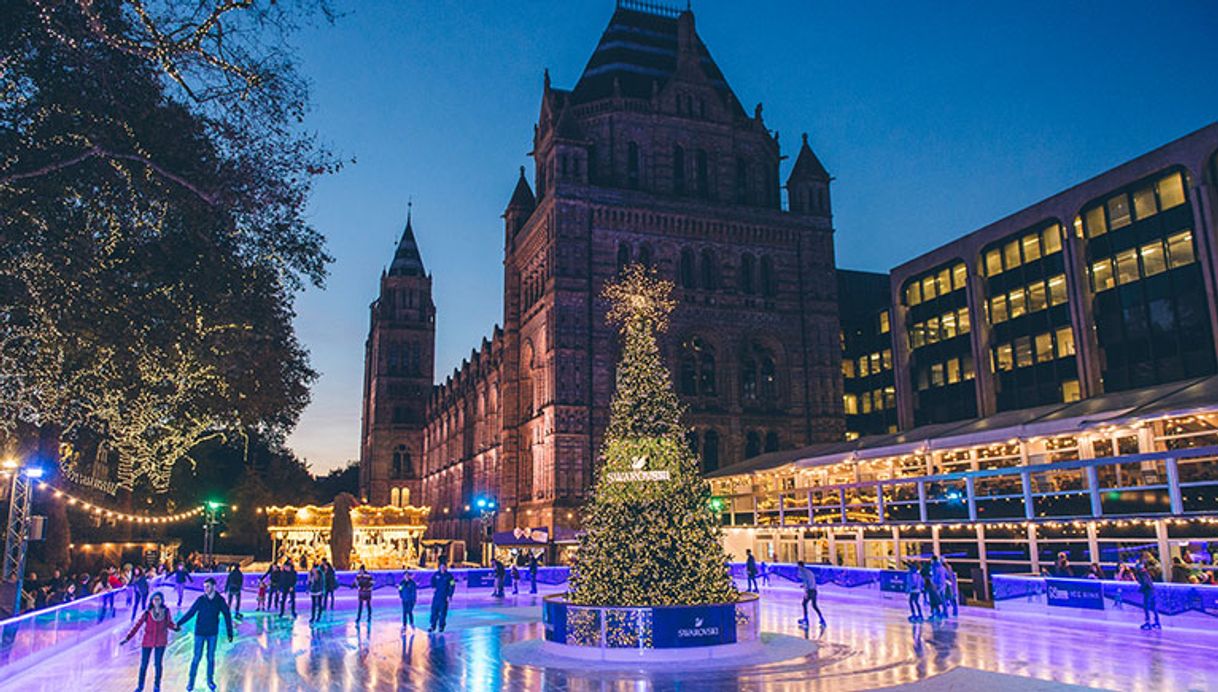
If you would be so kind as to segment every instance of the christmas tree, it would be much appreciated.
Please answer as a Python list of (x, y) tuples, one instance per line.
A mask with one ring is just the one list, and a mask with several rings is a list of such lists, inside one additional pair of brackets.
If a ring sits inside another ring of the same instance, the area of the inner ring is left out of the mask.
[(665, 330), (674, 304), (671, 285), (640, 265), (632, 265), (606, 286), (602, 296), (610, 303), (608, 320), (617, 325), (625, 341), (604, 441), (601, 466), (590, 503), (585, 507), (584, 528), (567, 598), (574, 604), (634, 606), (653, 605), (685, 605), (734, 602), (739, 595), (728, 574), (718, 521), (710, 506), (710, 487), (700, 478), (698, 460), (686, 444), (680, 404), (658, 349), (657, 334)]

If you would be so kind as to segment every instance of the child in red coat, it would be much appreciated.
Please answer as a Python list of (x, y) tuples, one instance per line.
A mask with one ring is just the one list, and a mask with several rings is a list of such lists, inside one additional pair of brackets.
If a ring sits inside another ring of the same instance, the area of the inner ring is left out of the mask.
[(121, 643), (124, 644), (133, 638), (142, 626), (144, 631), (141, 647), (141, 661), (136, 692), (143, 692), (150, 653), (154, 661), (154, 692), (160, 692), (163, 655), (168, 642), (168, 631), (180, 629), (169, 615), (164, 602), (164, 598), (160, 591), (152, 594), (149, 607), (137, 620)]

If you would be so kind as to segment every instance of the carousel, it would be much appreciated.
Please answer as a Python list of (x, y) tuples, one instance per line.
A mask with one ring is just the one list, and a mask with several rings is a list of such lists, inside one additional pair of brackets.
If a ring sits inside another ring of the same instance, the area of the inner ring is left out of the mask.
[[(358, 505), (350, 510), (353, 539), (350, 560), (352, 566), (364, 565), (369, 569), (400, 569), (403, 565), (417, 566), (431, 507)], [(298, 565), (302, 559), (311, 564), (324, 558), (333, 561), (330, 541), (335, 509), (332, 505), (274, 506), (264, 508), (276, 562), (290, 557)]]

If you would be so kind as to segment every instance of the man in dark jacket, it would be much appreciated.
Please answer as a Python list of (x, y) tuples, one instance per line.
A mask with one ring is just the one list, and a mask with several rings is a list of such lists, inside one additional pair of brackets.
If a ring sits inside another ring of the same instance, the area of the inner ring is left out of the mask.
[(747, 590), (750, 592), (757, 592), (758, 588), (757, 581), (758, 569), (756, 560), (750, 548), (746, 553), (746, 562)]
[(284, 616), (287, 603), (290, 599), (292, 617), (296, 618), (296, 600), (295, 596), (298, 577), (291, 559), (286, 559), (283, 567), (280, 571), (280, 588), (281, 592), (280, 609), (279, 613), (280, 617)]
[(529, 557), (528, 568), (531, 583), (530, 588), (530, 593), (534, 594), (538, 593), (537, 588), (538, 562), (536, 555), (530, 551)]
[(235, 617), (241, 618), (240, 607), (244, 576), (237, 563), (233, 563), (230, 570), (227, 575), (225, 586), (225, 592), (227, 599), (227, 604)]
[(328, 603), (328, 607), (332, 609), (335, 607), (335, 594), (338, 584), (335, 568), (327, 560), (323, 559), (323, 563), (325, 580), (325, 591), (326, 597), (323, 603)]
[(204, 582), (204, 594), (196, 599), (192, 606), (176, 623), (179, 628), (191, 619), (195, 617), (194, 640), (194, 651), (188, 681), (187, 690), (193, 690), (199, 662), (206, 647), (208, 689), (213, 690), (217, 689), (214, 681), (215, 653), (219, 627), (219, 618), (223, 614), (229, 643), (233, 641), (232, 619), (226, 601), (217, 593), (215, 578), (208, 577)]
[(446, 562), (439, 562), (438, 571), (431, 577), (431, 585), (433, 589), (433, 599), (431, 604), (429, 632), (434, 631), (438, 626), (440, 633), (445, 630), (449, 601), (455, 591), (455, 577), (448, 571)]

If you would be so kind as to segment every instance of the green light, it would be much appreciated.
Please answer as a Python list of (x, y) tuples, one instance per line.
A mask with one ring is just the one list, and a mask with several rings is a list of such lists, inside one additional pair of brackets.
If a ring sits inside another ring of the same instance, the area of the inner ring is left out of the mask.
[(218, 501), (210, 500), (206, 502), (206, 506), (212, 511), (216, 511), (223, 507), (224, 503)]
[(721, 512), (723, 508), (723, 502), (722, 498), (716, 497), (712, 497), (709, 504), (712, 511), (717, 512)]

